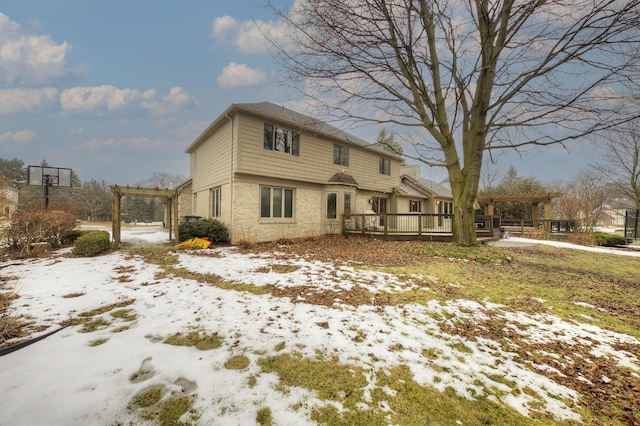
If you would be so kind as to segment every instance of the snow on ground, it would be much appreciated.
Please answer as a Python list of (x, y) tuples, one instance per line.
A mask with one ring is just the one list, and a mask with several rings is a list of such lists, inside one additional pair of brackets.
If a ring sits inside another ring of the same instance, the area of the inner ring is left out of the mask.
[[(568, 342), (597, 342), (592, 349), (618, 358), (620, 363), (639, 369), (640, 360), (612, 349), (617, 342), (639, 343), (633, 338), (594, 327), (570, 323), (549, 315), (533, 315), (503, 311), (500, 306), (461, 300), (442, 304), (434, 301), (426, 306), (414, 304), (381, 308), (364, 305), (357, 308), (341, 304), (339, 300), (331, 307), (293, 302), (287, 298), (225, 290), (189, 279), (155, 276), (161, 269), (121, 251), (93, 258), (62, 257), (6, 262), (1, 269), (3, 277), (13, 276), (14, 290), (22, 296), (13, 303), (17, 313), (31, 317), (50, 331), (82, 312), (118, 302), (133, 301), (127, 307), (137, 318), (128, 324), (105, 313), (101, 315), (113, 324), (92, 333), (80, 333), (81, 326), (71, 326), (41, 341), (0, 358), (0, 425), (83, 424), (138, 423), (137, 413), (126, 410), (132, 396), (154, 383), (195, 396), (200, 425), (255, 425), (258, 409), (270, 407), (274, 424), (311, 424), (310, 409), (325, 404), (306, 389), (292, 388), (288, 394), (275, 389), (279, 377), (262, 372), (257, 360), (265, 356), (297, 352), (314, 359), (319, 352), (348, 364), (356, 364), (373, 371), (408, 364), (418, 384), (455, 389), (459, 395), (470, 398), (484, 394), (491, 387), (504, 391), (502, 402), (525, 414), (541, 403), (527, 392), (513, 393), (506, 383), (491, 378), (502, 377), (542, 396), (542, 409), (562, 419), (580, 419), (563, 401), (576, 401), (578, 393), (515, 361), (515, 355), (501, 350), (497, 343), (485, 337), (470, 342), (442, 331), (441, 324), (447, 318), (481, 321), (489, 315), (496, 316), (532, 342), (552, 341), (560, 336)], [(230, 282), (281, 287), (308, 285), (328, 289), (347, 289), (356, 284), (374, 291), (396, 292), (408, 286), (391, 275), (295, 258), (284, 259), (275, 252), (271, 256), (242, 254), (231, 247), (208, 250), (209, 257), (187, 252), (179, 254), (179, 266), (193, 272), (215, 274)], [(168, 336), (196, 328), (219, 334), (225, 341), (220, 348), (207, 351), (161, 343)], [(122, 242), (160, 242), (169, 238), (161, 227), (122, 228)], [(233, 355), (243, 354), (251, 360), (248, 368), (241, 370), (226, 369), (224, 365)], [(426, 360), (421, 354), (426, 348), (439, 355)], [(542, 243), (538, 241), (511, 238), (511, 243)], [(295, 267), (286, 272), (276, 272), (283, 263)], [(97, 339), (109, 339), (101, 345), (91, 346)], [(257, 379), (254, 386), (249, 385), (251, 376)], [(461, 343), (470, 350), (455, 349)]]

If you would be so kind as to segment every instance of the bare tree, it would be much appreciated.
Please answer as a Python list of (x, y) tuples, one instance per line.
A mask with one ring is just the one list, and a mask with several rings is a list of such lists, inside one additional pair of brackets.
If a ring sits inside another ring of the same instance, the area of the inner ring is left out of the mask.
[(166, 188), (175, 189), (183, 183), (187, 181), (187, 178), (180, 174), (172, 174), (165, 172), (154, 172), (150, 177), (144, 180), (142, 184), (145, 186), (148, 186), (160, 188)]
[(475, 245), (474, 205), (485, 151), (561, 143), (626, 122), (639, 112), (630, 108), (629, 95), (639, 83), (640, 0), (495, 0), (300, 0), (288, 11), (279, 11), (291, 33), (281, 39), (272, 38), (279, 62), (288, 72), (290, 81), (301, 86), (314, 105), (339, 118), (404, 126), (414, 132), (412, 150), (403, 155), (431, 166), (447, 167), (455, 208), (453, 229), (455, 241)]
[(583, 172), (570, 182), (563, 189), (563, 196), (556, 201), (554, 207), (559, 217), (563, 219), (572, 220), (576, 221), (583, 230), (591, 232), (602, 218), (604, 208), (607, 202), (609, 192), (606, 185), (595, 172)]
[(635, 121), (626, 124), (620, 128), (610, 130), (600, 142), (602, 158), (596, 166), (605, 180), (609, 182), (614, 191), (633, 203), (636, 209), (640, 209), (640, 121)]

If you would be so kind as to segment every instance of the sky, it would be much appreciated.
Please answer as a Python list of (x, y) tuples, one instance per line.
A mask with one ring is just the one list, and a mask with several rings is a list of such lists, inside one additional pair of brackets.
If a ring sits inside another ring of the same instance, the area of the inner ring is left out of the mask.
[[(392, 306), (352, 306), (342, 303), (339, 292), (358, 286), (372, 292), (429, 291), (430, 277), (422, 277), (418, 284), (388, 273), (347, 265), (338, 265), (275, 252), (257, 254), (241, 253), (231, 246), (211, 249), (179, 252), (176, 267), (198, 274), (217, 274), (225, 281), (257, 286), (272, 285), (282, 289), (306, 286), (297, 299), (220, 288), (182, 277), (159, 275), (160, 268), (122, 250), (91, 258), (67, 256), (65, 248), (48, 258), (15, 260), (3, 266), (5, 285), (20, 296), (13, 301), (14, 315), (30, 316), (38, 336), (58, 329), (60, 324), (83, 313), (120, 302), (128, 304), (103, 310), (91, 318), (104, 324), (93, 332), (82, 332), (83, 325), (72, 325), (36, 343), (0, 357), (0, 425), (75, 424), (113, 425), (140, 422), (141, 409), (126, 409), (133, 397), (151, 386), (165, 386), (167, 399), (172, 391), (192, 397), (202, 425), (254, 424), (259, 409), (269, 407), (275, 424), (312, 425), (311, 410), (328, 404), (307, 388), (280, 384), (278, 374), (262, 371), (259, 361), (263, 358), (295, 353), (314, 360), (322, 353), (328, 359), (374, 371), (407, 365), (416, 383), (443, 391), (448, 387), (465, 398), (487, 397), (527, 415), (535, 409), (560, 419), (581, 419), (568, 403), (581, 397), (576, 390), (548, 378), (543, 372), (553, 366), (521, 362), (490, 336), (468, 339), (447, 332), (443, 324), (453, 318), (471, 322), (491, 319), (517, 331), (526, 341), (585, 350), (637, 371), (640, 361), (623, 347), (640, 343), (631, 336), (547, 314), (533, 315), (505, 309), (495, 303), (454, 300)], [(162, 342), (171, 335), (195, 331), (208, 334), (217, 333), (222, 342), (220, 348), (202, 351), (190, 346), (173, 346)], [(132, 244), (167, 242), (168, 234), (161, 226), (141, 226), (123, 229), (122, 240)], [(638, 252), (586, 247), (554, 242), (510, 238), (513, 243), (562, 245), (565, 250), (579, 249), (638, 256)], [(304, 294), (328, 290), (338, 297), (331, 307), (304, 302)], [(233, 370), (224, 365), (239, 354), (248, 357), (247, 367)], [(376, 374), (367, 374), (367, 390), (376, 389)], [(392, 410), (384, 400), (372, 409)], [(584, 309), (598, 308), (578, 300)], [(586, 380), (576, 368), (577, 379)], [(116, 315), (123, 308), (128, 315)], [(463, 344), (467, 350), (455, 349)]]
[[(94, 179), (111, 184), (134, 185), (158, 172), (189, 176), (188, 157), (183, 151), (232, 103), (270, 101), (307, 114), (301, 94), (283, 84), (283, 74), (266, 50), (259, 28), (270, 33), (282, 30), (282, 23), (263, 0), (124, 1), (62, 0), (3, 0), (0, 4), (0, 158), (22, 160), (27, 165), (38, 165), (45, 159), (50, 166), (69, 168), (83, 181)], [(501, 176), (512, 164), (522, 177), (537, 176), (544, 184), (569, 180), (594, 160), (593, 150), (582, 141), (566, 150), (560, 147), (533, 150), (523, 155), (501, 154), (492, 168)], [(373, 142), (380, 128), (365, 126), (342, 129)], [(446, 177), (443, 169), (430, 170), (422, 165), (422, 177), (439, 181)], [(290, 2), (286, 0), (275, 0), (274, 5), (285, 8)]]

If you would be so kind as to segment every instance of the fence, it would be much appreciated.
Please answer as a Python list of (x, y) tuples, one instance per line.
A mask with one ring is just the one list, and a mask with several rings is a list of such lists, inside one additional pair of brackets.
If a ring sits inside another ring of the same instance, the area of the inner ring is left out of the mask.
[(635, 243), (640, 241), (640, 219), (639, 221), (640, 214), (640, 210), (630, 211), (632, 210), (627, 210), (625, 216), (625, 239), (627, 243)]

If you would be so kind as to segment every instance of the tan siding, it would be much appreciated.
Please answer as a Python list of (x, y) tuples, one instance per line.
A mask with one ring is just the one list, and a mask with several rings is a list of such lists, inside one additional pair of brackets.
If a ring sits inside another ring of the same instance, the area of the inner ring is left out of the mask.
[[(391, 160), (391, 176), (379, 174), (378, 162), (380, 155), (357, 146), (349, 146), (349, 166), (333, 165), (333, 141), (303, 132), (300, 138), (300, 156), (265, 150), (263, 144), (264, 120), (245, 115), (240, 115), (238, 119), (238, 172), (320, 183), (326, 183), (335, 174), (343, 171), (354, 178), (361, 188), (390, 192), (393, 187), (398, 185), (400, 178), (400, 162), (396, 160)], [(290, 128), (283, 124), (282, 128)], [(278, 123), (269, 122), (277, 126)]]
[(196, 202), (192, 214), (204, 217), (211, 217), (211, 197), (210, 190), (216, 187), (226, 185), (228, 191), (223, 190), (222, 194), (223, 200), (223, 216), (225, 209), (229, 218), (231, 197), (228, 193), (230, 188), (232, 152), (231, 136), (233, 131), (230, 121), (217, 130), (192, 153), (191, 177), (193, 181), (193, 191)]

